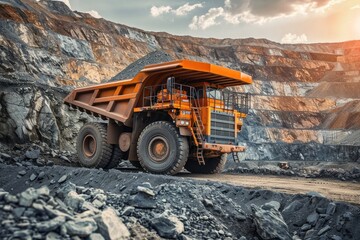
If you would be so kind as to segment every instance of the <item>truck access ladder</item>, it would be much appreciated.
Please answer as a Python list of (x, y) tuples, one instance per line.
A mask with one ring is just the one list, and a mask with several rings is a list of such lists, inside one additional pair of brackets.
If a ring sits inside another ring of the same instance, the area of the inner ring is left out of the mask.
[(195, 98), (193, 102), (192, 110), (194, 115), (194, 127), (192, 133), (194, 137), (196, 146), (197, 146), (197, 150), (196, 155), (199, 165), (205, 165), (205, 162), (203, 154), (203, 147), (204, 138), (203, 133), (204, 127), (200, 114), (200, 105), (197, 98)]

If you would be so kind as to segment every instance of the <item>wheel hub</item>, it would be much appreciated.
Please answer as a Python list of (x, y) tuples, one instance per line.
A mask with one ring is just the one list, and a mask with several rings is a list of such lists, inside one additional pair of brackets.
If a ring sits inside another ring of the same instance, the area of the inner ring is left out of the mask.
[(150, 141), (148, 149), (149, 154), (152, 159), (153, 160), (157, 162), (161, 162), (165, 160), (168, 157), (169, 153), (169, 146), (166, 139), (165, 138), (161, 136), (156, 136), (158, 137), (155, 137)]
[(94, 155), (96, 151), (96, 141), (94, 137), (91, 135), (89, 134), (85, 136), (83, 142), (83, 151), (86, 157), (90, 157), (94, 156)]

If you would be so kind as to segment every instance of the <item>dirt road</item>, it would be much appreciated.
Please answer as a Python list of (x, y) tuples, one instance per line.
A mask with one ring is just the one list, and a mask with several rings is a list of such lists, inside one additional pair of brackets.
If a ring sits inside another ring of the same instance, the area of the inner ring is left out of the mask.
[(317, 192), (333, 200), (348, 202), (360, 205), (360, 183), (346, 182), (329, 179), (316, 179), (293, 177), (274, 176), (262, 175), (247, 175), (243, 174), (239, 175), (222, 174), (214, 175), (184, 174), (183, 177), (201, 180), (207, 180), (227, 183), (233, 185), (254, 188), (259, 188), (278, 191), (292, 194), (301, 193), (305, 194), (311, 191)]

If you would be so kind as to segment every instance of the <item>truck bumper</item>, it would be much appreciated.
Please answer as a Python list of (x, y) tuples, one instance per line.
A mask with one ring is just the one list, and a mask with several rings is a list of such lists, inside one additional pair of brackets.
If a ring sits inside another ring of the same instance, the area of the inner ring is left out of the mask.
[(245, 147), (243, 146), (238, 146), (223, 144), (205, 143), (203, 145), (203, 149), (208, 150), (219, 151), (222, 153), (243, 152), (244, 150), (245, 152)]

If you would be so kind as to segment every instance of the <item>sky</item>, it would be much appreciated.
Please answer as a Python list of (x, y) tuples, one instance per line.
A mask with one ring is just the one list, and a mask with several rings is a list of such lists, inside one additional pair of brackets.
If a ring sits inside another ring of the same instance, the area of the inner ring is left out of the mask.
[(176, 35), (188, 35), (196, 37), (217, 38), (263, 38), (282, 43), (301, 43), (336, 42), (360, 39), (360, 0), (210, 0), (206, 1), (202, 0), (131, 0), (61, 0), (68, 4), (72, 10), (87, 12), (98, 18), (103, 18), (115, 22), (149, 31), (166, 32)]

